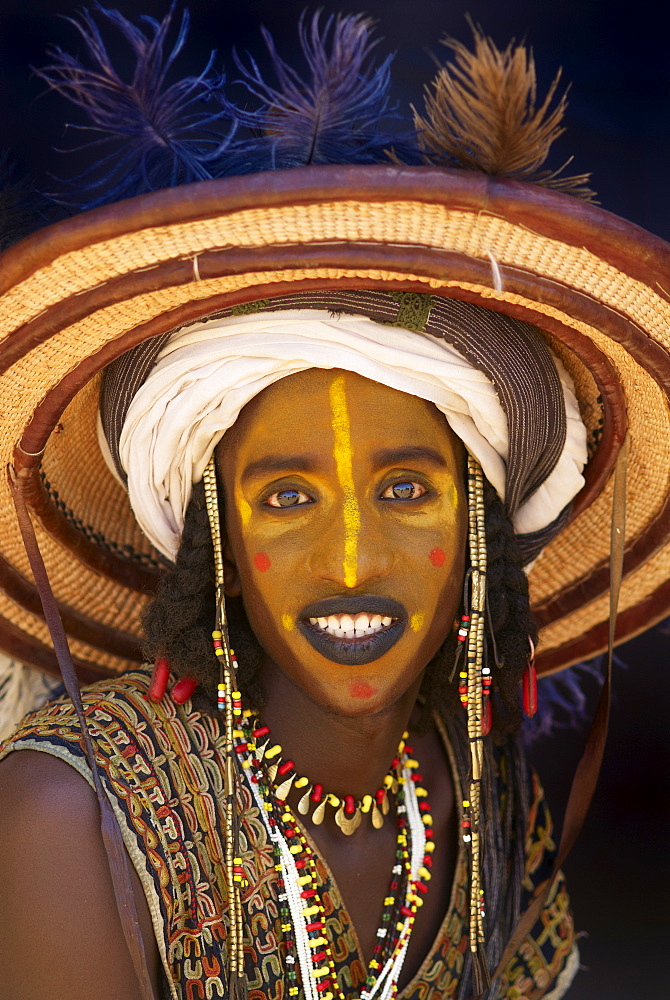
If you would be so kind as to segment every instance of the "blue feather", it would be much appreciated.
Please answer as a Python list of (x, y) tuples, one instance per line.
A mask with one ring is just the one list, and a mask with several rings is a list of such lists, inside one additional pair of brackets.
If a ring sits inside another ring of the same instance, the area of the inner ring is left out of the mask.
[(85, 209), (144, 192), (212, 177), (211, 161), (215, 155), (219, 162), (223, 151), (232, 141), (236, 129), (219, 98), (225, 78), (212, 72), (214, 51), (202, 72), (168, 84), (167, 78), (184, 45), (189, 27), (188, 10), (183, 12), (174, 43), (166, 55), (166, 43), (175, 10), (174, 1), (162, 21), (141, 17), (145, 30), (131, 23), (119, 12), (96, 5), (95, 11), (120, 31), (134, 53), (135, 65), (131, 81), (126, 84), (114, 69), (98, 26), (89, 11), (82, 12), (79, 19), (67, 18), (82, 35), (92, 64), (90, 69), (75, 57), (59, 49), (51, 51), (52, 63), (37, 72), (39, 76), (88, 115), (90, 126), (73, 126), (93, 133), (98, 137), (84, 144), (86, 149), (102, 149), (103, 154), (93, 165), (69, 182), (74, 195), (61, 200)]
[(299, 21), (299, 40), (308, 68), (308, 79), (304, 79), (278, 55), (271, 35), (263, 28), (263, 35), (277, 82), (276, 88), (265, 81), (255, 60), (250, 55), (246, 66), (236, 54), (235, 59), (242, 76), (239, 82), (264, 106), (253, 112), (227, 106), (238, 124), (252, 130), (244, 155), (236, 165), (236, 172), (330, 163), (372, 163), (389, 160), (387, 152), (392, 146), (409, 145), (409, 133), (399, 135), (385, 129), (384, 121), (401, 120), (389, 98), (391, 55), (376, 66), (371, 59), (376, 42), (371, 39), (372, 22), (362, 15), (330, 16), (321, 24), (321, 15), (318, 11), (307, 23), (304, 12)]

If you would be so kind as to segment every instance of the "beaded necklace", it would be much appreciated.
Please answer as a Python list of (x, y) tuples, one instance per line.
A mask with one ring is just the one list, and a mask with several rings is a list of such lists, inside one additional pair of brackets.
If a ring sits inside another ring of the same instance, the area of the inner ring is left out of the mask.
[(267, 775), (277, 798), (282, 802), (287, 799), (292, 787), (305, 790), (297, 805), (298, 812), (302, 815), (308, 815), (311, 810), (311, 822), (318, 826), (324, 821), (326, 806), (331, 806), (335, 811), (335, 822), (345, 835), (352, 835), (360, 824), (364, 815), (369, 814), (374, 828), (380, 829), (389, 810), (389, 795), (397, 794), (400, 783), (400, 763), (406, 747), (404, 735), (382, 784), (373, 795), (367, 794), (358, 800), (350, 794), (341, 798), (325, 791), (322, 784), (310, 782), (308, 778), (297, 775), (293, 760), (282, 758), (282, 746), (272, 742), (270, 728), (265, 725), (257, 725), (248, 731), (245, 741), (240, 741), (236, 748), (239, 755), (249, 749), (251, 755), (249, 767), (259, 767), (263, 760), (266, 765)]
[[(325, 913), (320, 890), (315, 855), (286, 799), (296, 776), (290, 780), (280, 773), (281, 747), (276, 743), (277, 751), (268, 758), (269, 729), (258, 725), (249, 711), (242, 711), (239, 693), (233, 692), (233, 704), (238, 710), (238, 728), (233, 732), (235, 751), (243, 768), (249, 772), (252, 790), (275, 853), (281, 922), (284, 941), (289, 997), (297, 996), (300, 991), (297, 966), (306, 1000), (346, 1000), (337, 979), (332, 950), (326, 932)], [(413, 749), (405, 744), (405, 733), (398, 754), (392, 765), (394, 780), (383, 788), (387, 793), (395, 787), (398, 832), (394, 865), (364, 989), (359, 993), (359, 1000), (391, 1000), (397, 994), (397, 984), (407, 951), (418, 908), (422, 905), (430, 880), (434, 845), (430, 807), (418, 773), (418, 762), (408, 757)], [(241, 859), (235, 858), (235, 881), (243, 882)], [(340, 813), (347, 799), (332, 804)], [(261, 748), (255, 740), (268, 737)]]

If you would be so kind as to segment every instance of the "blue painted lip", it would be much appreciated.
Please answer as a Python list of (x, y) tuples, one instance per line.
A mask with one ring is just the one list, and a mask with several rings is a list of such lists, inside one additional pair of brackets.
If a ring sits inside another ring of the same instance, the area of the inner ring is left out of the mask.
[[(347, 595), (341, 597), (329, 598), (310, 604), (301, 611), (297, 624), (300, 632), (317, 652), (333, 662), (351, 666), (368, 664), (383, 656), (400, 639), (406, 628), (408, 616), (404, 606), (393, 599), (376, 595)], [(349, 639), (334, 637), (310, 624), (309, 618), (327, 617), (334, 614), (348, 614), (352, 615), (368, 612), (395, 619), (390, 625), (371, 636)]]

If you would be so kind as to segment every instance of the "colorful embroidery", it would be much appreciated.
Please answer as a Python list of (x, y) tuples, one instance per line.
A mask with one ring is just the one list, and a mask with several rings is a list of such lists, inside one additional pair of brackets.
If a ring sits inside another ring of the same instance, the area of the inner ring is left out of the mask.
[[(172, 1000), (191, 1000), (228, 995), (225, 971), (227, 922), (222, 835), (224, 746), (218, 720), (193, 711), (189, 702), (179, 707), (166, 697), (158, 705), (145, 700), (149, 672), (138, 670), (85, 689), (83, 696), (104, 784), (122, 819), (124, 841), (140, 876), (152, 914)], [(249, 787), (243, 786), (237, 799), (241, 833), (241, 854), (248, 885), (244, 891), (246, 972), (249, 984), (249, 1000), (285, 1000), (282, 936), (273, 853)], [(562, 879), (534, 930), (505, 970), (500, 996), (515, 1000), (537, 1000), (550, 990), (573, 947), (574, 931)], [(456, 996), (467, 945), (467, 875), (463, 857), (458, 864), (451, 911), (446, 915), (440, 940), (402, 996), (404, 1000), (452, 1000)], [(0, 757), (17, 748), (43, 749), (71, 763), (86, 776), (87, 768), (72, 704), (58, 700), (29, 716), (0, 753)], [(330, 933), (339, 980), (346, 995), (355, 995), (366, 980), (350, 920), (325, 865), (318, 864)], [(539, 783), (535, 777), (526, 854), (525, 904), (551, 868), (553, 846), (551, 822)]]

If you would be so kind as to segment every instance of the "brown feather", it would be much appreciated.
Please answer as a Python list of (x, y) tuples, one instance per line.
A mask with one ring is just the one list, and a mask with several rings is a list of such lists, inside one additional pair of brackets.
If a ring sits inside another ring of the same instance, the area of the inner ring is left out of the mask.
[(564, 131), (562, 123), (567, 106), (567, 90), (551, 106), (556, 96), (561, 73), (557, 74), (541, 104), (537, 106), (535, 62), (531, 50), (512, 42), (502, 51), (477, 28), (473, 26), (474, 48), (471, 52), (463, 43), (449, 38), (444, 42), (454, 53), (452, 62), (441, 67), (433, 81), (425, 89), (425, 116), (413, 111), (422, 149), (426, 162), (450, 165), (530, 182), (572, 194), (591, 202), (595, 193), (588, 188), (589, 174), (566, 177), (561, 174), (568, 164), (555, 171), (543, 170), (551, 145)]

